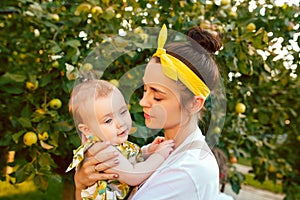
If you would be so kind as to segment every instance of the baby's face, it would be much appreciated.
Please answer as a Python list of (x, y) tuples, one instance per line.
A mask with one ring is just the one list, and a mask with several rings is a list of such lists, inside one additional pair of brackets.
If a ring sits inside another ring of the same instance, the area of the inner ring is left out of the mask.
[(91, 130), (94, 135), (98, 136), (101, 140), (106, 141), (110, 141), (113, 145), (124, 143), (127, 139), (132, 126), (132, 122), (130, 114), (126, 103), (120, 91), (116, 89), (106, 97), (101, 97), (94, 101), (94, 105), (89, 106), (94, 109), (89, 112), (89, 115), (93, 115), (93, 117), (88, 117), (89, 121), (86, 123)]

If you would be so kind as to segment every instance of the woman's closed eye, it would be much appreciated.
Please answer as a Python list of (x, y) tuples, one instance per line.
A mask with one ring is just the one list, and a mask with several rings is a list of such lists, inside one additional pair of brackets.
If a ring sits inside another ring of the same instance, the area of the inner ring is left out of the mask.
[(128, 111), (128, 109), (123, 109), (125, 110), (121, 110), (120, 114), (123, 115), (127, 113)]
[(144, 86), (143, 93), (146, 93), (147, 91), (145, 87)]
[[(155, 96), (153, 98), (154, 101), (161, 101), (162, 99), (163, 98), (159, 98)], [(147, 91), (147, 90), (145, 86), (144, 87), (144, 95)], [(155, 93), (156, 91), (157, 90), (152, 89), (153, 90), (154, 90)]]

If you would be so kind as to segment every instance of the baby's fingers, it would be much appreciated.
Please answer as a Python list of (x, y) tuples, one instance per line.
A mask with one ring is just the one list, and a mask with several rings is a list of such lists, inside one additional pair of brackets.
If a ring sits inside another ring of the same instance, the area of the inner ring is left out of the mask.
[(155, 138), (153, 142), (155, 143), (153, 144), (158, 144), (162, 143), (165, 139), (164, 137), (159, 136)]
[(174, 146), (174, 140), (166, 140), (161, 143), (163, 145), (169, 145)]

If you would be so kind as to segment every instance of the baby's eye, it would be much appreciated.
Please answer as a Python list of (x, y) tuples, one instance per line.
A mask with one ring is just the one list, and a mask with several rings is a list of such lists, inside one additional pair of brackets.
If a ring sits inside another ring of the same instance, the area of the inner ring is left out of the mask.
[(112, 119), (108, 119), (104, 121), (107, 125), (108, 124), (112, 122)]
[(157, 101), (161, 101), (162, 99), (154, 97), (154, 100)]

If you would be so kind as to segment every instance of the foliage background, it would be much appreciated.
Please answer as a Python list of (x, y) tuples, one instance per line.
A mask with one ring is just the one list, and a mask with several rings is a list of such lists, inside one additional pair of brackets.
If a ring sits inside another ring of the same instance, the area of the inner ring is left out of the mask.
[[(36, 184), (42, 190), (47, 190), (49, 178), (72, 180), (73, 173), (65, 174), (64, 171), (71, 160), (73, 150), (80, 142), (67, 108), (68, 98), (76, 77), (76, 70), (83, 66), (84, 58), (95, 48), (112, 36), (125, 31), (135, 31), (141, 34), (144, 26), (159, 27), (164, 23), (173, 29), (183, 33), (192, 26), (197, 25), (220, 33), (224, 44), (223, 48), (216, 56), (226, 86), (227, 110), (224, 127), (210, 135), (227, 154), (230, 159), (243, 157), (250, 158), (256, 179), (263, 181), (269, 179), (282, 184), (286, 199), (300, 199), (299, 148), (300, 140), (298, 112), (300, 114), (299, 47), (299, 6), (290, 2), (276, 6), (273, 1), (251, 1), (251, 5), (256, 4), (255, 8), (249, 8), (250, 0), (240, 2), (227, 0), (217, 1), (174, 1), (153, 0), (149, 1), (120, 0), (110, 1), (82, 0), (66, 1), (57, 0), (47, 1), (22, 0), (12, 1), (5, 0), (0, 2), (0, 57), (1, 61), (0, 76), (1, 93), (0, 106), (0, 148), (3, 155), (10, 151), (16, 151), (14, 162), (6, 163), (6, 159), (1, 159), (1, 180), (9, 179), (13, 185), (33, 177)], [(107, 71), (104, 76), (108, 80), (119, 78), (124, 72), (146, 61), (153, 52), (145, 50), (120, 57), (113, 63), (115, 71)], [(30, 147), (23, 144), (23, 135), (29, 131), (33, 131), (37, 134), (47, 132), (49, 137), (46, 141), (39, 141)], [(138, 106), (139, 93), (131, 99), (131, 113), (136, 121), (141, 120), (141, 111)], [(238, 192), (244, 177), (233, 169), (230, 180), (233, 190)], [(62, 107), (58, 109), (51, 108), (49, 102), (56, 97), (62, 101)], [(235, 105), (241, 101), (247, 108), (245, 113), (236, 113)], [(5, 173), (6, 165), (12, 166), (14, 170), (8, 177)], [(127, 44), (120, 35), (117, 46)], [(136, 139), (138, 143), (143, 144), (149, 141)]]

